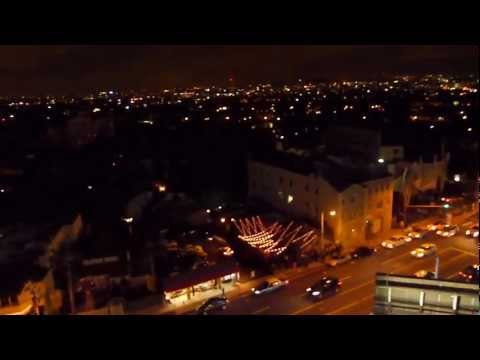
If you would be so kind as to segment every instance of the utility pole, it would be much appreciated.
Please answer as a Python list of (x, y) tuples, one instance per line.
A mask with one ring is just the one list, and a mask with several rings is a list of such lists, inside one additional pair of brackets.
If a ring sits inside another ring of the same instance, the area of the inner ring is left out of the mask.
[(438, 255), (436, 255), (435, 264), (435, 279), (438, 279), (439, 273), (439, 271), (440, 259)]
[(321, 218), (320, 220), (321, 230), (320, 247), (321, 250), (323, 250), (324, 242), (324, 213), (322, 210), (321, 214)]
[(73, 278), (71, 268), (71, 258), (67, 258), (67, 274), (68, 286), (69, 300), (71, 308), (71, 314), (75, 314), (76, 312), (75, 302), (73, 288)]

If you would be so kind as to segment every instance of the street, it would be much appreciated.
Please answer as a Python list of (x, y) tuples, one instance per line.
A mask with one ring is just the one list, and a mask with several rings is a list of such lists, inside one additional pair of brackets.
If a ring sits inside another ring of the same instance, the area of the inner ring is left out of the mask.
[[(339, 266), (335, 268), (316, 267), (309, 270), (294, 270), (285, 278), (289, 280), (287, 287), (268, 294), (255, 296), (250, 293), (245, 293), (235, 298), (231, 298), (231, 302), (225, 311), (218, 312), (219, 315), (312, 315), (367, 315), (371, 313), (373, 308), (374, 286), (375, 273), (380, 272), (405, 275), (411, 275), (420, 270), (434, 271), (435, 263), (435, 255), (420, 259), (413, 258), (409, 252), (427, 241), (437, 244), (440, 261), (439, 278), (451, 279), (468, 265), (478, 262), (478, 249), (477, 240), (465, 237), (463, 228), (457, 235), (449, 238), (443, 238), (433, 233), (429, 233), (421, 240), (416, 240), (392, 250), (381, 248), (373, 256)], [(343, 283), (342, 289), (332, 297), (317, 301), (313, 301), (305, 296), (306, 289), (321, 278), (325, 270), (330, 275), (338, 277)]]

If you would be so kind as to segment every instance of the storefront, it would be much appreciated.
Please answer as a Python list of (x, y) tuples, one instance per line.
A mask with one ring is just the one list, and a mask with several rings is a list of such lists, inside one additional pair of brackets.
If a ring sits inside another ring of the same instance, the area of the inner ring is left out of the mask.
[(239, 268), (237, 264), (232, 262), (213, 265), (205, 268), (198, 269), (172, 277), (163, 280), (163, 287), (165, 298), (168, 303), (180, 305), (207, 295), (209, 293), (228, 290), (231, 287), (239, 280)]

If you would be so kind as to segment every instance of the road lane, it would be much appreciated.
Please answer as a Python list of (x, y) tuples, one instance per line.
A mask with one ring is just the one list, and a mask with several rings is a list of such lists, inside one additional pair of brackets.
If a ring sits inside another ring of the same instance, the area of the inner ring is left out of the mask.
[(431, 233), (421, 240), (413, 240), (412, 242), (391, 250), (381, 249), (373, 256), (331, 268), (326, 270), (329, 275), (338, 277), (343, 283), (342, 290), (335, 296), (315, 302), (306, 297), (306, 289), (321, 278), (325, 272), (325, 268), (320, 266), (307, 269), (298, 269), (287, 271), (285, 278), (289, 279), (290, 283), (286, 288), (267, 294), (257, 296), (247, 293), (231, 299), (228, 309), (220, 314), (249, 314), (262, 315), (285, 314), (315, 315), (326, 314), (340, 315), (357, 314), (370, 314), (373, 307), (374, 285), (375, 273), (380, 272), (410, 275), (419, 270), (434, 271), (435, 261), (435, 255), (422, 259), (415, 259), (410, 255), (410, 251), (427, 242), (432, 242), (437, 245), (440, 258), (440, 277), (451, 278), (468, 265), (478, 262), (477, 241), (466, 237), (461, 234), (448, 238), (443, 238)]

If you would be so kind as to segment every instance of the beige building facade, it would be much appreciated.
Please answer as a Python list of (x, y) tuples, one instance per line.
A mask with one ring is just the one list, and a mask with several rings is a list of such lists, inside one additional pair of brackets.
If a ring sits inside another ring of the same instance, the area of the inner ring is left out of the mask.
[(249, 197), (261, 200), (282, 211), (296, 217), (310, 220), (320, 225), (323, 212), (326, 239), (342, 244), (345, 249), (349, 249), (362, 245), (373, 245), (391, 228), (392, 214), (393, 186), (391, 177), (386, 177), (357, 184), (352, 184), (340, 190), (334, 187), (323, 176), (300, 174), (261, 162), (249, 161), (248, 166), (249, 188)]

